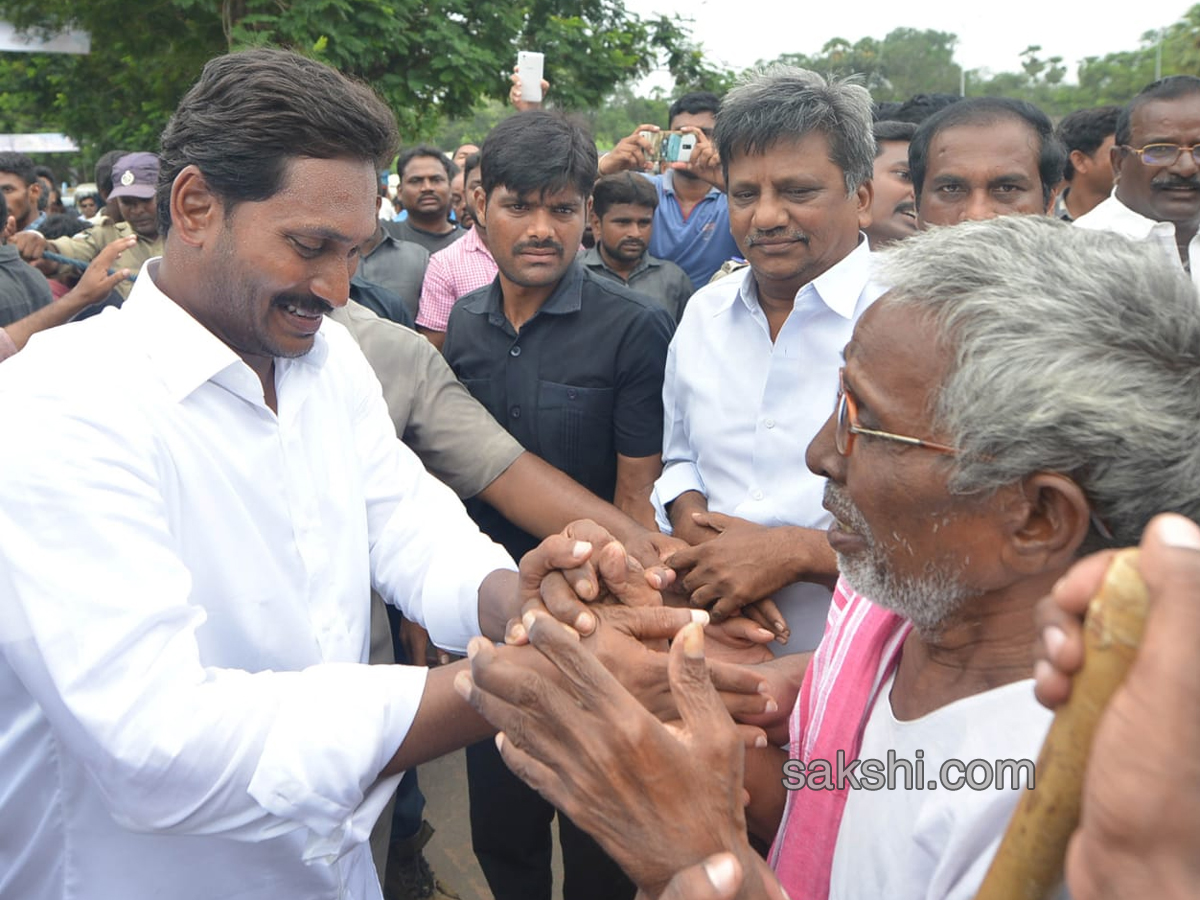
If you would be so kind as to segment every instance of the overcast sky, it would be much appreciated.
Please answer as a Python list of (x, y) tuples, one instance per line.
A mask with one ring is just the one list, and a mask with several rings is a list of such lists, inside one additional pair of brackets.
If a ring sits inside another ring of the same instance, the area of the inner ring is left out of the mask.
[(947, 31), (959, 36), (954, 58), (968, 69), (987, 67), (994, 72), (1019, 70), (1019, 54), (1030, 44), (1041, 44), (1045, 56), (1062, 55), (1072, 80), (1079, 59), (1138, 47), (1143, 32), (1165, 27), (1179, 20), (1196, 0), (1166, 0), (1150, 3), (1124, 2), (1108, 9), (1097, 3), (1074, 4), (1050, 0), (1005, 0), (989, 5), (947, 0), (904, 2), (877, 0), (836, 0), (785, 4), (748, 0), (625, 0), (626, 8), (646, 18), (654, 14), (679, 14), (693, 19), (692, 32), (714, 62), (739, 70), (787, 52), (816, 53), (829, 38), (843, 37), (852, 43), (865, 36), (881, 38), (896, 27)]

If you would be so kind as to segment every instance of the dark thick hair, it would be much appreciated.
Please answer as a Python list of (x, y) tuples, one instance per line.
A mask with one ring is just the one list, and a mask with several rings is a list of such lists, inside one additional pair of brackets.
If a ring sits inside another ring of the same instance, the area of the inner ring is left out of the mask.
[(0, 155), (0, 172), (10, 173), (17, 176), (28, 186), (32, 185), (38, 181), (34, 164), (28, 157), (21, 153), (14, 151), (2, 151)]
[(700, 92), (690, 92), (679, 97), (670, 105), (668, 115), (668, 125), (677, 115), (684, 114), (695, 115), (710, 111), (715, 116), (720, 112), (721, 100), (715, 93), (703, 91)]
[(110, 150), (103, 154), (95, 164), (94, 175), (94, 180), (101, 195), (100, 205), (104, 204), (104, 199), (110, 194), (113, 189), (112, 173), (116, 163), (119, 159), (134, 151), (122, 150)]
[(877, 159), (883, 152), (883, 142), (887, 141), (902, 142), (911, 142), (917, 128), (915, 124), (908, 122), (887, 120), (875, 122), (872, 129), (876, 145), (875, 155)]
[(572, 188), (583, 198), (589, 197), (596, 177), (598, 158), (594, 141), (586, 131), (560, 114), (542, 110), (535, 110), (520, 113), (503, 120), (490, 131), (481, 150), (481, 184), (488, 198), (498, 185), (519, 196), (553, 193)]
[(90, 222), (77, 216), (73, 213), (60, 213), (47, 216), (37, 230), (48, 240), (52, 240), (60, 238), (73, 236), (91, 226)]
[(1120, 145), (1128, 145), (1131, 139), (1131, 127), (1132, 117), (1138, 108), (1151, 101), (1176, 99), (1200, 92), (1200, 78), (1189, 75), (1175, 75), (1160, 79), (1146, 86), (1127, 104), (1118, 117), (1115, 130), (1115, 144)]
[(1056, 130), (1056, 136), (1063, 145), (1067, 155), (1064, 170), (1064, 178), (1069, 182), (1076, 172), (1070, 158), (1070, 153), (1077, 150), (1091, 157), (1104, 142), (1107, 137), (1115, 133), (1117, 120), (1121, 111), (1120, 106), (1109, 105), (1077, 110), (1069, 114), (1060, 121)]
[(916, 201), (919, 208), (927, 167), (929, 148), (935, 136), (942, 131), (953, 127), (991, 125), (1006, 119), (1013, 119), (1024, 122), (1039, 138), (1039, 156), (1038, 165), (1044, 205), (1048, 205), (1054, 187), (1061, 181), (1066, 155), (1064, 148), (1054, 135), (1051, 121), (1041, 110), (1027, 101), (1000, 97), (967, 98), (951, 105), (927, 119), (918, 129), (909, 146), (909, 165)]
[(479, 167), (481, 159), (481, 151), (477, 151), (465, 157), (462, 168), (464, 183), (464, 189), (471, 172), (475, 169)]
[(402, 180), (405, 167), (415, 159), (427, 157), (437, 159), (444, 168), (447, 180), (454, 178), (456, 166), (445, 155), (440, 149), (428, 144), (419, 144), (403, 151), (396, 160), (396, 173)]
[(597, 217), (602, 218), (615, 204), (632, 204), (653, 210), (657, 208), (658, 200), (656, 188), (650, 180), (640, 175), (625, 171), (603, 177), (596, 182), (592, 193), (593, 210)]
[(935, 114), (964, 99), (961, 95), (946, 93), (919, 93), (900, 104), (889, 118), (898, 121), (910, 122), (919, 125)]
[(399, 142), (395, 116), (369, 86), (346, 77), (331, 67), (288, 51), (259, 49), (219, 56), (206, 64), (199, 80), (184, 96), (161, 137), (161, 164), (156, 196), (160, 235), (169, 230), (171, 186), (179, 172), (188, 165), (197, 165), (209, 187), (224, 202), (227, 213), (240, 202), (265, 200), (280, 191), (290, 162), (298, 158), (363, 160), (378, 169), (386, 168)]

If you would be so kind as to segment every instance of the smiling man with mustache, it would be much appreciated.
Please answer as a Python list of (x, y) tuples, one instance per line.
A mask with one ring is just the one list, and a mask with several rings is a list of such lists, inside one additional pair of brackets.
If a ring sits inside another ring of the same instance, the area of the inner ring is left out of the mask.
[(1112, 156), (1116, 185), (1111, 197), (1074, 222), (1080, 228), (1114, 231), (1134, 240), (1148, 242), (1161, 247), (1167, 257), (1190, 271), (1194, 283), (1200, 285), (1200, 272), (1191, 266), (1192, 251), (1197, 247), (1197, 232), (1200, 225), (1200, 132), (1200, 78), (1180, 74), (1156, 81), (1142, 90), (1122, 112), (1118, 119)]
[(593, 189), (591, 217), (591, 226), (597, 242), (580, 260), (593, 274), (617, 280), (663, 307), (678, 322), (694, 289), (691, 280), (676, 263), (653, 256), (647, 252), (653, 231), (653, 219), (659, 201), (653, 183), (628, 171), (600, 178)]
[(726, 176), (731, 232), (750, 267), (701, 288), (693, 297), (670, 349), (665, 386), (664, 470), (653, 493), (660, 526), (693, 545), (668, 559), (693, 604), (728, 614), (757, 603), (752, 613), (793, 650), (812, 649), (822, 634), (836, 563), (822, 532), (830, 518), (821, 507), (822, 481), (803, 470), (803, 449), (819, 429), (833, 403), (839, 355), (858, 318), (880, 292), (870, 282), (870, 249), (861, 231), (870, 221), (875, 144), (871, 130), (870, 94), (858, 84), (827, 80), (810, 71), (780, 66), (750, 76), (726, 96), (713, 136)]

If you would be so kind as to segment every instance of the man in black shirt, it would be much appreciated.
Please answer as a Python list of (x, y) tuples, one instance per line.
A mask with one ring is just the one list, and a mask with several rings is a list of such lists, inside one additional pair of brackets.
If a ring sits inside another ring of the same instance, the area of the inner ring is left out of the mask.
[(400, 180), (398, 197), (407, 215), (402, 221), (383, 223), (384, 229), (396, 239), (420, 244), (431, 254), (448, 246), (464, 234), (463, 230), (449, 220), (451, 200), (450, 181), (457, 168), (437, 148), (427, 145), (418, 145), (407, 150), (398, 157), (396, 170)]
[[(558, 115), (533, 110), (506, 119), (489, 134), (481, 154), (482, 191), (475, 198), (474, 216), (484, 228), (500, 273), (492, 284), (465, 296), (451, 311), (442, 353), (468, 389), (520, 443), (648, 527), (654, 528), (649, 492), (661, 468), (662, 379), (673, 323), (664, 309), (613, 280), (595, 277), (575, 260), (584, 227), (596, 165), (596, 148), (587, 134)], [(490, 741), (467, 748), (473, 845), (496, 900), (550, 900), (550, 825), (554, 809), (510, 774)], [(634, 887), (587, 836), (560, 817), (565, 900), (619, 900), (634, 896)], [(517, 557), (536, 545), (536, 540), (480, 502), (468, 505), (481, 528)]]

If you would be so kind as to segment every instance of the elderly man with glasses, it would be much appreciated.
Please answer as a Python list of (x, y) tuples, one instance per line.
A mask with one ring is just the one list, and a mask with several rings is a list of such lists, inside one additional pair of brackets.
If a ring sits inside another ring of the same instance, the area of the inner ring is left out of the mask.
[(1200, 268), (1190, 264), (1200, 248), (1196, 234), (1200, 225), (1200, 78), (1189, 75), (1176, 75), (1152, 83), (1135, 96), (1118, 118), (1112, 155), (1116, 184), (1112, 195), (1089, 213), (1074, 221), (1079, 228), (1110, 231), (1160, 247), (1171, 265), (1180, 265), (1191, 274), (1194, 283), (1200, 286)]
[[(505, 734), (503, 756), (519, 773), (598, 838), (648, 895), (656, 897), (673, 874), (722, 850), (736, 853), (747, 872), (756, 865), (741, 826), (774, 843), (769, 863), (792, 898), (973, 898), (1022, 791), (1040, 775), (1033, 766), (1050, 718), (1033, 696), (1039, 622), (1034, 609), (1081, 556), (1108, 547), (1133, 544), (1160, 510), (1200, 519), (1200, 361), (1200, 306), (1186, 276), (1160, 264), (1155, 250), (1037, 216), (1011, 216), (920, 233), (883, 254), (882, 276), (892, 288), (862, 315), (847, 346), (836, 408), (807, 450), (807, 466), (826, 481), (825, 504), (836, 519), (828, 534), (841, 574), (824, 637), (812, 658), (794, 656), (758, 667), (804, 670), (799, 693), (774, 690), (789, 718), (787, 752), (760, 742), (752, 751), (716, 702), (696, 694), (704, 641), (691, 625), (677, 639), (671, 675), (684, 723), (672, 732), (648, 721), (618, 688), (579, 659), (578, 643), (546, 621), (530, 621), (532, 642), (574, 675), (566, 689), (524, 681), (488, 647), (473, 647), (472, 681), (456, 685)], [(1117, 772), (1112, 797), (1136, 798), (1148, 771)], [(1058, 626), (1040, 634), (1050, 660), (1069, 641)], [(761, 879), (747, 878), (743, 898), (780, 896)], [(536, 710), (515, 705), (516, 690), (540, 698)], [(1176, 739), (1179, 729), (1160, 721), (1159, 746)], [(1164, 803), (1162, 815), (1184, 829), (1179, 812)], [(775, 744), (778, 721), (757, 720)], [(1036, 672), (1044, 689), (1045, 660)]]

